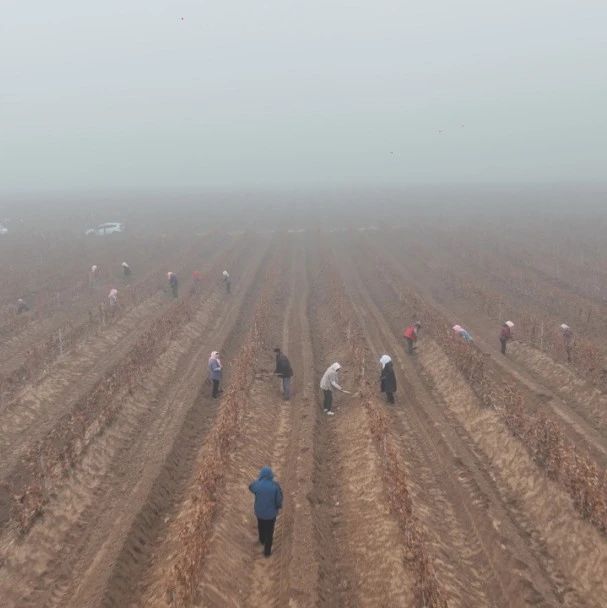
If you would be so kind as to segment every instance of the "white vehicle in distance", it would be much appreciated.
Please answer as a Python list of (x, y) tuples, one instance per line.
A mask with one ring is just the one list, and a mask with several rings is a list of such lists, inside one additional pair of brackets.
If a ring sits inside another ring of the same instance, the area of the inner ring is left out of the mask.
[(124, 224), (117, 222), (109, 222), (107, 223), (101, 224), (94, 228), (87, 229), (85, 232), (86, 235), (93, 235), (102, 236), (118, 232), (124, 232)]
[(0, 235), (3, 235), (8, 233), (8, 229), (2, 224), (0, 224)]

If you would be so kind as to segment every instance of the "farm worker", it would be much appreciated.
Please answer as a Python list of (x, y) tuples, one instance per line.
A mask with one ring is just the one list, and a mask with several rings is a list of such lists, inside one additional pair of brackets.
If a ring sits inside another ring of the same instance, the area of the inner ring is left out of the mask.
[(512, 333), (511, 331), (514, 325), (511, 321), (506, 321), (502, 326), (500, 333), (499, 339), (501, 344), (501, 353), (505, 355), (506, 353), (506, 346), (508, 341), (512, 339)]
[(20, 297), (17, 301), (16, 312), (18, 314), (29, 311), (29, 308), (25, 301), (21, 298)]
[(212, 382), (212, 397), (216, 399), (221, 391), (219, 387), (222, 374), (222, 365), (220, 359), (220, 355), (218, 351), (213, 351), (210, 356), (208, 363), (209, 378)]
[(112, 288), (109, 293), (108, 297), (110, 308), (115, 308), (117, 304), (117, 296), (118, 292), (116, 288)]
[(223, 280), (226, 287), (226, 292), (230, 294), (231, 284), (231, 279), (229, 274), (227, 270), (224, 270), (222, 274), (223, 276)]
[(259, 541), (264, 547), (264, 556), (269, 557), (271, 553), (274, 529), (277, 516), (283, 504), (283, 495), (280, 485), (274, 479), (274, 475), (272, 469), (265, 465), (260, 471), (258, 479), (249, 484), (249, 490), (255, 495), (254, 506), (254, 512), (258, 522), (258, 533)]
[(418, 338), (418, 333), (421, 326), (421, 322), (416, 322), (413, 324), (408, 326), (404, 331), (404, 337), (407, 343), (407, 352), (412, 355), (414, 348), (414, 344)]
[(178, 297), (178, 280), (177, 275), (173, 272), (168, 272), (167, 275), (169, 283), (172, 293), (173, 297), (176, 298)]
[(459, 325), (454, 325), (452, 328), (455, 333), (459, 336), (463, 338), (466, 342), (471, 342), (473, 341), (472, 337), (469, 332)]
[(386, 394), (387, 403), (394, 404), (394, 394), (397, 390), (396, 379), (393, 367), (393, 363), (391, 357), (387, 355), (383, 355), (380, 359), (381, 370), (380, 381), (380, 391)]
[(350, 394), (347, 390), (343, 389), (338, 382), (338, 372), (341, 368), (341, 366), (337, 361), (329, 366), (322, 377), (320, 384), (320, 388), (322, 389), (324, 398), (323, 403), (324, 412), (328, 415), (333, 416), (332, 405), (333, 394), (332, 393), (333, 387), (343, 393)]
[(291, 390), (291, 383), (293, 372), (288, 358), (285, 354), (281, 352), (280, 348), (275, 348), (274, 351), (276, 354), (276, 363), (275, 374), (281, 378), (283, 395), (283, 399), (287, 402), (290, 398)]
[(128, 263), (124, 262), (122, 262), (121, 267), (122, 265), (123, 273), (124, 277), (128, 278), (132, 273), (132, 271)]
[(92, 265), (89, 272), (89, 286), (94, 286), (97, 280), (99, 273), (99, 269), (97, 265)]
[(571, 360), (571, 354), (574, 346), (575, 338), (573, 333), (570, 327), (566, 324), (561, 324), (560, 327), (563, 338), (564, 345), (567, 355), (567, 360), (570, 364)]

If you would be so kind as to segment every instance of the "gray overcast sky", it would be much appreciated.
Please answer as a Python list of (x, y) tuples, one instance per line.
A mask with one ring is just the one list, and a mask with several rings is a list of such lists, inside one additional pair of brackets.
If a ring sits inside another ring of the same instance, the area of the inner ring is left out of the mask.
[(603, 180), (607, 164), (607, 3), (603, 0), (459, 0), (297, 0), (98, 0), (0, 0), (0, 190), (243, 187), (253, 186), (390, 185), (425, 182)]

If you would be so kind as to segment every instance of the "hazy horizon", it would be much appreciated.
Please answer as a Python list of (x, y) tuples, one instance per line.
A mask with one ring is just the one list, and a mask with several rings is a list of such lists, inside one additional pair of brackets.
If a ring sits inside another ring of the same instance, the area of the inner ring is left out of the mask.
[(4, 77), (0, 96), (0, 194), (11, 195), (45, 192), (61, 194), (237, 191), (249, 188), (264, 191), (424, 187), (577, 184), (603, 188), (607, 163), (605, 102), (607, 98), (607, 46), (604, 40), (607, 5), (543, 0), (495, 5), (477, 0), (467, 0), (455, 6), (445, 1), (416, 2), (380, 0), (374, 3), (312, 0), (304, 5), (275, 0), (258, 4), (235, 0), (210, 5), (188, 0), (178, 2), (109, 0), (93, 7), (74, 0), (20, 2), (7, 0), (0, 30), (0, 72)]

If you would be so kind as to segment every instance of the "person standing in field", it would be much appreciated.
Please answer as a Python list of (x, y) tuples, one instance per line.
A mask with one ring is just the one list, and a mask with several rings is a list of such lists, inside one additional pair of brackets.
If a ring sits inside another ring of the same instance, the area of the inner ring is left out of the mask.
[(127, 279), (131, 276), (132, 272), (132, 271), (128, 263), (124, 262), (123, 261), (121, 265), (123, 272), (123, 276)]
[(320, 382), (320, 387), (323, 392), (323, 407), (325, 414), (332, 416), (335, 414), (332, 410), (333, 394), (332, 392), (334, 388), (343, 393), (351, 394), (341, 386), (338, 381), (338, 373), (341, 368), (341, 366), (337, 361), (329, 366), (323, 375)]
[(176, 298), (178, 297), (178, 280), (177, 275), (173, 272), (168, 272), (167, 275), (169, 283), (170, 288), (172, 292), (173, 297)]
[(407, 343), (407, 350), (408, 354), (413, 354), (415, 346), (414, 346), (417, 341), (419, 329), (421, 328), (421, 322), (416, 322), (413, 324), (408, 326), (404, 331), (404, 337)]
[(231, 278), (227, 270), (224, 270), (222, 274), (224, 283), (226, 288), (226, 292), (229, 294), (231, 290)]
[(561, 324), (560, 327), (563, 338), (563, 342), (564, 346), (567, 356), (567, 361), (571, 364), (571, 357), (575, 341), (575, 337), (570, 327), (566, 324)]
[(507, 342), (512, 339), (512, 329), (514, 325), (511, 321), (506, 321), (502, 326), (500, 333), (499, 338), (501, 345), (501, 352), (504, 356), (506, 353), (506, 348)]
[(397, 388), (395, 373), (393, 367), (393, 363), (391, 357), (387, 355), (383, 355), (380, 359), (381, 370), (380, 379), (380, 391), (386, 394), (386, 399), (389, 404), (394, 404), (394, 393), (396, 392)]
[(212, 383), (212, 398), (217, 398), (220, 392), (220, 383), (222, 375), (222, 367), (219, 351), (213, 351), (210, 356), (208, 363), (209, 378)]
[(29, 311), (29, 308), (23, 298), (19, 298), (17, 301), (16, 312), (17, 314), (21, 314)]
[(281, 379), (282, 385), (283, 398), (286, 402), (290, 399), (291, 391), (291, 384), (293, 373), (293, 371), (288, 358), (285, 354), (281, 352), (280, 348), (275, 348), (274, 351), (276, 354), (276, 363), (275, 374)]
[(109, 293), (108, 298), (109, 305), (111, 310), (115, 309), (118, 303), (117, 296), (118, 292), (116, 288), (112, 288)]
[(99, 267), (96, 265), (92, 265), (89, 272), (89, 286), (93, 288), (96, 284), (99, 274)]
[(277, 516), (283, 504), (283, 496), (281, 488), (277, 481), (275, 481), (272, 469), (268, 466), (264, 466), (260, 471), (258, 479), (250, 483), (249, 490), (255, 495), (254, 506), (254, 511), (258, 524), (258, 535), (259, 541), (264, 547), (264, 556), (268, 558), (271, 554), (275, 524)]

